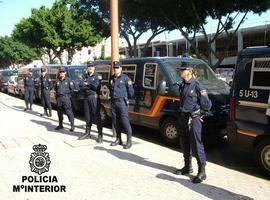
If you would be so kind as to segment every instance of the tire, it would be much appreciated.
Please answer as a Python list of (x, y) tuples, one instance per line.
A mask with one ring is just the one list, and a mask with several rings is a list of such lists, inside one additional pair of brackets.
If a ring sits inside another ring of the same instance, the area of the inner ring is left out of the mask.
[(270, 138), (266, 138), (268, 139), (264, 139), (256, 146), (255, 151), (255, 158), (258, 165), (264, 172), (270, 176)]
[(167, 118), (162, 122), (161, 129), (161, 133), (166, 144), (173, 147), (178, 146), (179, 146), (180, 141), (179, 138), (180, 132), (180, 128), (179, 124), (178, 124), (176, 119), (172, 118)]

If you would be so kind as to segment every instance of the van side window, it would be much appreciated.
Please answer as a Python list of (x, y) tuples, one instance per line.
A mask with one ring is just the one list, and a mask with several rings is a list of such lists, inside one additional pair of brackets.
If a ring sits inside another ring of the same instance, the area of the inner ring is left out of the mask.
[(96, 73), (97, 71), (100, 75), (101, 73), (102, 78), (102, 82), (109, 82), (110, 74), (110, 70), (111, 66), (109, 65), (97, 65), (96, 68)]
[(270, 88), (270, 58), (254, 58), (252, 61), (251, 75), (250, 80), (250, 88), (255, 89), (262, 89), (269, 90)]
[(144, 66), (143, 83), (143, 87), (150, 89), (156, 89), (156, 85), (157, 69), (157, 64), (155, 63), (146, 63)]
[(129, 77), (132, 81), (133, 83), (135, 82), (136, 74), (137, 65), (133, 64), (128, 64), (130, 65), (123, 64), (125, 65), (121, 65), (123, 73), (129, 76)]

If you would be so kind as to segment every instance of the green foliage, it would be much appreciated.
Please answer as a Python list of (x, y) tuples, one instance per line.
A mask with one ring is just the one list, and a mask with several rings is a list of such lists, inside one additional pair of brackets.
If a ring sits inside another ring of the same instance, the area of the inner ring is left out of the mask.
[(15, 29), (13, 33), (13, 37), (23, 42), (32, 47), (41, 48), (45, 49), (51, 60), (54, 60), (56, 56), (61, 60), (61, 54), (65, 49), (68, 53), (69, 61), (72, 61), (72, 58), (76, 50), (81, 50), (81, 48), (89, 46), (94, 46), (102, 40), (103, 34), (103, 30), (98, 29), (98, 27), (93, 26), (96, 22), (91, 21), (94, 19), (89, 18), (89, 14), (79, 12), (72, 0), (61, 0), (55, 2), (51, 8), (47, 8), (43, 6), (38, 9), (32, 9), (32, 13), (30, 17), (26, 19), (22, 19), (15, 27)]
[(31, 62), (35, 59), (37, 59), (37, 54), (35, 50), (36, 49), (30, 48), (26, 45), (13, 39), (13, 38), (5, 36), (6, 37), (0, 37), (0, 66), (8, 66), (12, 64), (27, 64)]

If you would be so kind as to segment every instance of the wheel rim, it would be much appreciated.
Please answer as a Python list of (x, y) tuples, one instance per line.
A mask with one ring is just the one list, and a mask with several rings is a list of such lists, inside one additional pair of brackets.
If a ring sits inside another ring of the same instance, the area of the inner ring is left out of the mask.
[(262, 162), (265, 168), (269, 171), (270, 171), (270, 145), (266, 146), (265, 148), (263, 148), (261, 156), (261, 158), (263, 162)]
[(167, 138), (172, 139), (176, 139), (178, 134), (177, 131), (177, 130), (176, 126), (172, 124), (168, 124), (166, 127), (165, 132)]

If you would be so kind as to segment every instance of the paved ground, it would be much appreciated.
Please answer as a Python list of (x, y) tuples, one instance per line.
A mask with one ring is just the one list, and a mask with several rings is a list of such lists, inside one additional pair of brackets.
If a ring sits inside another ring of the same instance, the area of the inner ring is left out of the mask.
[[(206, 147), (208, 156), (207, 171), (208, 178), (203, 184), (195, 185), (190, 182), (190, 177), (173, 175), (173, 171), (182, 164), (182, 154), (176, 149), (171, 149), (165, 146), (161, 145), (161, 141), (154, 131), (147, 129), (135, 127), (134, 146), (129, 150), (124, 150), (120, 147), (110, 147), (108, 143), (114, 140), (110, 129), (105, 129), (105, 142), (100, 146), (93, 140), (78, 141), (77, 138), (83, 133), (84, 121), (75, 119), (76, 129), (71, 135), (68, 130), (69, 125), (65, 116), (66, 129), (59, 132), (53, 131), (57, 123), (57, 116), (54, 110), (52, 119), (42, 118), (38, 115), (43, 109), (35, 104), (31, 112), (23, 112), (24, 102), (17, 98), (0, 93), (0, 189), (1, 199), (99, 199), (201, 199), (218, 199), (222, 200), (235, 199), (269, 199), (270, 193), (270, 181), (259, 172), (250, 157), (231, 151), (225, 141), (217, 145), (210, 145)], [(29, 163), (30, 155), (33, 151), (32, 146), (39, 143), (47, 145), (47, 151), (50, 155), (51, 164), (48, 172), (41, 175), (42, 176), (57, 176), (58, 183), (36, 183), (22, 182), (22, 176), (39, 176), (31, 171)], [(66, 185), (66, 192), (59, 193), (13, 192), (13, 185), (34, 185)], [(96, 137), (97, 133), (92, 133)]]

